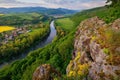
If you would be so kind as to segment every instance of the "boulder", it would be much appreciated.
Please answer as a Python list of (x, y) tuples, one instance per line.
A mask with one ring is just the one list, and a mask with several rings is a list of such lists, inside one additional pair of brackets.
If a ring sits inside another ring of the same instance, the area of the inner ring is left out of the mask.
[(35, 71), (33, 74), (33, 79), (31, 80), (53, 80), (54, 75), (57, 75), (59, 78), (60, 74), (60, 73), (54, 69), (51, 65), (47, 64), (42, 64), (44, 65), (39, 66)]

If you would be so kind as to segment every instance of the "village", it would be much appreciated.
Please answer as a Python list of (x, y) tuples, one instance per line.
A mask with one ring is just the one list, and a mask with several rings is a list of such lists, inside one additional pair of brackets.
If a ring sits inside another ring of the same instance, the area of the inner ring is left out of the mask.
[(8, 41), (12, 41), (18, 36), (21, 34), (27, 33), (33, 31), (27, 28), (29, 27), (19, 27), (21, 28), (17, 28), (11, 31), (5, 32), (0, 33), (0, 45), (2, 45), (8, 43)]
[(44, 27), (44, 24), (40, 22), (40, 23), (35, 25), (33, 24), (26, 25), (20, 26), (16, 26), (16, 28), (15, 29), (11, 31), (7, 31), (0, 33), (0, 46), (9, 42), (10, 41), (16, 40), (14, 39), (21, 34), (29, 33), (30, 32), (34, 29), (41, 28), (39, 27)]

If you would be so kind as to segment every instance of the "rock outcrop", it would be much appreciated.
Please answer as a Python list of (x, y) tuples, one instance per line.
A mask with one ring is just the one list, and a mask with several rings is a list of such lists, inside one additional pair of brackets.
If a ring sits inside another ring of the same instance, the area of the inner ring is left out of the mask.
[(120, 30), (120, 19), (115, 20), (112, 24), (112, 28), (117, 29), (115, 30)]
[(53, 67), (50, 67), (52, 66), (48, 64), (44, 64), (42, 65), (36, 69), (34, 73), (33, 74), (33, 80), (53, 80), (53, 76), (54, 74), (58, 76), (59, 77), (60, 77), (60, 73), (56, 71)]
[(88, 19), (80, 23), (80, 24), (78, 27), (78, 29), (75, 36), (74, 50), (72, 59), (69, 64), (66, 70), (68, 78), (69, 77), (84, 76), (83, 80), (84, 79), (90, 78), (93, 80), (119, 80), (120, 78), (120, 42), (120, 31), (118, 30), (120, 27), (120, 19), (117, 20), (111, 25), (106, 24), (105, 22), (97, 17), (93, 17), (93, 18)]

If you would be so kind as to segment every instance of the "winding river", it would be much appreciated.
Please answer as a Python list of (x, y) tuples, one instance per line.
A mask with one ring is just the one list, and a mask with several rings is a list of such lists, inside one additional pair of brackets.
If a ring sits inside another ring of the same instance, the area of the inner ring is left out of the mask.
[(28, 53), (39, 48), (41, 48), (52, 42), (52, 41), (56, 35), (56, 30), (54, 25), (54, 21), (51, 21), (50, 26), (50, 33), (46, 39), (42, 41), (41, 41), (36, 45), (28, 51), (27, 52), (22, 54), (19, 56), (8, 62), (6, 62), (0, 65), (0, 68), (4, 67), (4, 66), (9, 64), (17, 60), (22, 59), (26, 57)]

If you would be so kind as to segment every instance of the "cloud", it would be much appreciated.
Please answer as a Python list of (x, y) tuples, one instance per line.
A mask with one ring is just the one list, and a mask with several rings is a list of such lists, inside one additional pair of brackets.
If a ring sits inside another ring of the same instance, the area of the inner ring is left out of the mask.
[(80, 9), (78, 10), (83, 9), (87, 9), (91, 8), (105, 5), (105, 0), (0, 0), (0, 7), (29, 7), (30, 6), (34, 7), (38, 6), (42, 7), (57, 8), (63, 8), (74, 9), (78, 9), (76, 10)]
[(87, 9), (91, 8), (105, 5), (105, 0), (44, 0), (45, 2), (53, 5), (57, 5), (56, 4), (60, 6), (60, 7), (72, 9)]
[(14, 3), (18, 1), (12, 0), (0, 0), (0, 3), (13, 3), (14, 1)]
[(40, 4), (32, 3), (20, 2), (21, 1), (11, 0), (0, 0), (0, 7), (10, 8), (11, 7), (25, 7), (34, 6), (32, 7), (40, 6)]

